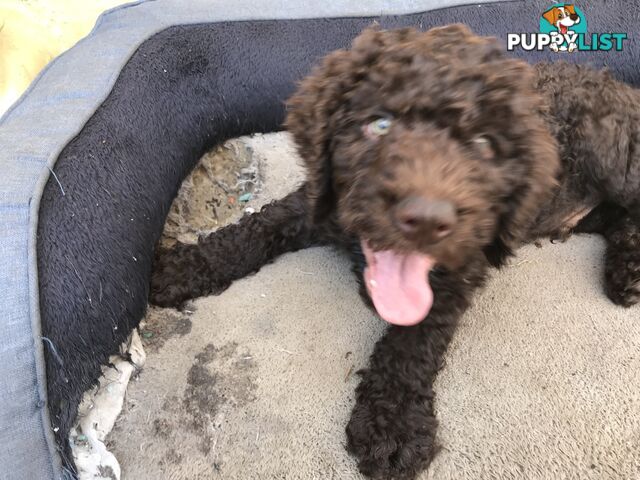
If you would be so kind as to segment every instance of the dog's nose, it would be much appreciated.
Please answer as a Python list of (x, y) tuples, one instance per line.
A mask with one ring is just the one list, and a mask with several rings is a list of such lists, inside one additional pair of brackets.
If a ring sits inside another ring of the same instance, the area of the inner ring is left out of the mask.
[(404, 199), (396, 205), (393, 215), (397, 226), (405, 235), (431, 243), (435, 243), (445, 238), (451, 234), (456, 222), (456, 210), (450, 201), (436, 199), (432, 200), (418, 196)]

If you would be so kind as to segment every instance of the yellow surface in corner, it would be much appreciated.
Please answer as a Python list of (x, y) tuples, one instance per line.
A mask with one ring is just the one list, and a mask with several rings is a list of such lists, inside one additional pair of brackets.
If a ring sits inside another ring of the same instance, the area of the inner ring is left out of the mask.
[(130, 2), (132, 0), (0, 0), (0, 115), (6, 111), (14, 101), (18, 99), (42, 68), (52, 59), (72, 46), (91, 31), (100, 13), (115, 6)]

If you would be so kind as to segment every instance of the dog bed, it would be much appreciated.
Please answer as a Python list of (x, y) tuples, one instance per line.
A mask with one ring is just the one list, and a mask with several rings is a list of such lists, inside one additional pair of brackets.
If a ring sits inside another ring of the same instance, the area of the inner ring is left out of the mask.
[[(505, 38), (509, 32), (538, 32), (540, 14), (550, 6), (544, 1), (473, 2), (449, 0), (373, 0), (360, 6), (346, 0), (336, 0), (322, 4), (236, 1), (224, 4), (205, 1), (151, 0), (127, 4), (103, 15), (90, 35), (49, 65), (19, 101), (0, 119), (0, 306), (2, 310), (0, 358), (3, 369), (0, 392), (0, 468), (8, 478), (59, 478), (73, 474), (67, 439), (83, 392), (96, 382), (101, 367), (138, 324), (145, 311), (153, 247), (159, 237), (168, 208), (182, 180), (205, 150), (229, 138), (248, 133), (278, 131), (284, 115), (284, 101), (318, 56), (347, 45), (360, 30), (375, 21), (385, 28), (412, 26), (424, 29), (440, 24), (463, 22), (479, 33)], [(623, 51), (574, 52), (563, 59), (609, 67), (618, 78), (639, 85), (639, 51), (634, 38), (640, 7), (621, 0), (606, 3), (589, 0), (580, 3), (593, 32), (628, 32)], [(550, 51), (513, 52), (530, 62), (558, 57)]]

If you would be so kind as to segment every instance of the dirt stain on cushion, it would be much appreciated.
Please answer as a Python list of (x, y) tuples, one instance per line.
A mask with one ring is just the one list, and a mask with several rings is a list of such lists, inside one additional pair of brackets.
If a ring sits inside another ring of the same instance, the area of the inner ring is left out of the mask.
[[(193, 363), (186, 375), (187, 384), (180, 399), (177, 395), (167, 396), (162, 409), (168, 414), (153, 421), (153, 435), (167, 439), (174, 438), (178, 432), (188, 430), (197, 440), (197, 449), (203, 456), (215, 458), (215, 471), (221, 471), (223, 461), (215, 456), (215, 447), (224, 431), (225, 420), (233, 410), (242, 408), (256, 399), (257, 391), (256, 381), (257, 373), (257, 365), (252, 355), (245, 349), (241, 349), (237, 343), (231, 342), (218, 347), (210, 343), (194, 356)], [(173, 463), (182, 461), (182, 456), (167, 452), (163, 463)]]
[(183, 183), (178, 194), (171, 207), (160, 243), (167, 248), (179, 241), (185, 243), (196, 243), (199, 236), (207, 234), (240, 218), (245, 207), (244, 201), (258, 192), (261, 184), (260, 161), (247, 144), (239, 140), (232, 140), (204, 155), (198, 164)]
[(166, 309), (150, 306), (141, 329), (141, 336), (145, 350), (153, 352), (157, 351), (164, 346), (165, 342), (169, 339), (176, 336), (180, 337), (190, 334), (192, 327), (192, 321), (190, 317), (193, 312), (192, 310), (183, 311), (179, 311), (172, 309)]
[(217, 348), (211, 342), (199, 353), (194, 357), (194, 362), (187, 375), (187, 386), (184, 392), (183, 401), (184, 409), (191, 417), (191, 427), (201, 435), (202, 440), (199, 448), (203, 454), (207, 454), (213, 447), (215, 436), (215, 431), (221, 429), (224, 416), (224, 407), (237, 408), (255, 400), (256, 386), (254, 382), (256, 365), (251, 355), (246, 352), (238, 353), (238, 343), (232, 342)]

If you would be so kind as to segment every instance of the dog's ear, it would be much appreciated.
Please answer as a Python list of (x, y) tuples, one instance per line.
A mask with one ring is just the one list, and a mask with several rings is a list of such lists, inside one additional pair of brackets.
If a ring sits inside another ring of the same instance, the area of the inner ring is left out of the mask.
[(565, 9), (571, 14), (576, 14), (575, 6), (572, 4), (565, 4)]
[(313, 222), (320, 222), (332, 213), (337, 201), (332, 175), (332, 140), (341, 118), (346, 115), (345, 110), (355, 86), (365, 78), (368, 71), (367, 67), (376, 61), (382, 50), (399, 39), (417, 34), (412, 30), (385, 31), (376, 26), (364, 30), (354, 41), (351, 50), (339, 50), (327, 55), (313, 71), (301, 82), (297, 91), (290, 99), (287, 105), (288, 113), (286, 121), (286, 127), (293, 137), (306, 170), (307, 176), (306, 192)]
[(349, 63), (349, 52), (341, 50), (328, 55), (319, 66), (314, 69), (311, 74), (302, 81), (297, 91), (289, 100), (287, 106), (288, 112), (285, 126), (292, 135), (306, 170), (307, 178), (306, 193), (313, 222), (319, 222), (328, 216), (334, 208), (336, 199), (333, 187), (331, 157), (331, 118), (339, 109), (344, 99), (344, 94), (348, 87), (347, 71)]
[(557, 141), (558, 127), (544, 121), (550, 114), (549, 101), (537, 90), (535, 69), (527, 63), (519, 60), (511, 59), (503, 63), (500, 70), (503, 77), (496, 85), (496, 91), (501, 92), (505, 89), (512, 89), (509, 106), (514, 118), (522, 119), (517, 122), (511, 122), (511, 127), (507, 129), (514, 138), (513, 145), (516, 146), (509, 162), (505, 163), (503, 173), (506, 184), (511, 186), (510, 191), (500, 202), (500, 212), (494, 240), (485, 250), (488, 260), (496, 267), (502, 266), (508, 257), (525, 242), (530, 241), (529, 235), (532, 227), (545, 203), (558, 185), (558, 173), (560, 169), (560, 155)]
[(351, 50), (338, 50), (327, 55), (300, 84), (298, 89), (287, 103), (288, 113), (286, 121), (286, 127), (293, 137), (306, 170), (307, 178), (306, 190), (312, 222), (319, 223), (330, 215), (335, 208), (337, 199), (333, 184), (332, 171), (332, 139), (335, 132), (336, 124), (355, 85), (365, 77), (364, 58), (357, 45), (367, 42), (373, 47), (376, 37), (384, 34), (377, 26), (366, 30), (357, 37)]
[(542, 17), (550, 23), (551, 25), (555, 26), (558, 18), (557, 19), (557, 14), (558, 10), (557, 7), (553, 7), (543, 13)]
[(537, 125), (533, 124), (527, 135), (528, 150), (521, 158), (524, 168), (522, 174), (512, 180), (515, 187), (504, 203), (505, 211), (500, 217), (496, 235), (492, 244), (485, 248), (485, 253), (490, 263), (497, 268), (503, 266), (516, 249), (526, 242), (531, 240), (529, 236), (532, 226), (541, 210), (542, 206), (552, 193), (553, 189), (558, 186), (557, 175), (560, 165), (557, 143), (552, 135), (544, 125)]

